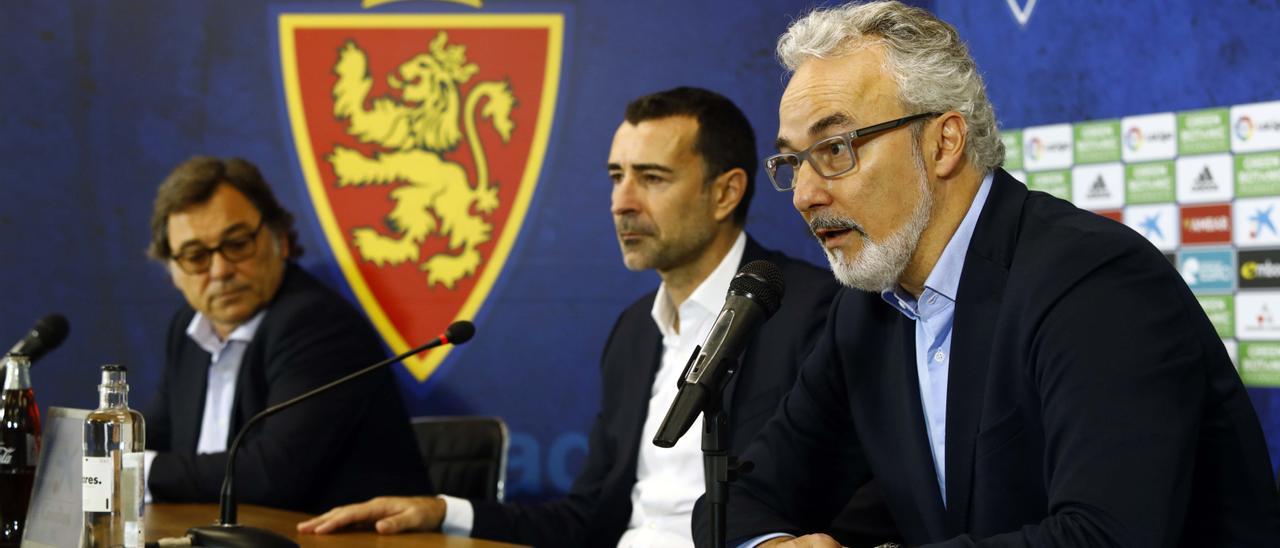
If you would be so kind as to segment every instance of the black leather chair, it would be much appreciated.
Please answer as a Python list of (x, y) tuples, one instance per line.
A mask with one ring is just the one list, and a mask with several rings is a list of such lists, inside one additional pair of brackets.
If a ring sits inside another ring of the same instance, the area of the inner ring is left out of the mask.
[(427, 468), (430, 478), (438, 493), (462, 498), (495, 501), (503, 501), (509, 442), (508, 428), (501, 419), (493, 417), (440, 416), (414, 418), (411, 422), (418, 446)]

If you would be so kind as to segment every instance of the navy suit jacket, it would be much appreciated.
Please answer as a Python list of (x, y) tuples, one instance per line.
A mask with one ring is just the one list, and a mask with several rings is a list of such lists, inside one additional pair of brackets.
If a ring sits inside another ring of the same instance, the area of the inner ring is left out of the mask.
[[(381, 495), (429, 493), (431, 487), (390, 369), (384, 368), (261, 421), (243, 438), (236, 461), (237, 493), (240, 502), (314, 513)], [(281, 285), (245, 353), (236, 382), (228, 445), (247, 420), (262, 410), (385, 358), (379, 338), (356, 308), (295, 265), (289, 263)], [(196, 455), (204, 408), (210, 356), (184, 333), (195, 312), (185, 304), (170, 322), (165, 364), (159, 390), (147, 415), (147, 448), (159, 451), (149, 473), (149, 487), (157, 502), (217, 502), (226, 464), (226, 453)]]
[[(652, 386), (662, 358), (661, 336), (650, 315), (656, 291), (635, 302), (620, 315), (604, 349), (601, 365), (602, 393), (600, 410), (591, 430), (587, 458), (567, 497), (539, 504), (526, 505), (473, 501), (475, 518), (471, 536), (538, 546), (615, 546), (627, 528), (631, 513), (631, 493), (634, 485), (640, 444), (652, 441), (641, 437)], [(740, 454), (774, 410), (794, 380), (800, 361), (811, 349), (826, 318), (826, 312), (837, 287), (830, 272), (764, 249), (749, 238), (741, 263), (766, 258), (782, 270), (787, 288), (780, 310), (762, 326), (755, 342), (747, 347), (742, 365), (724, 393), (731, 435), (731, 454)], [(699, 435), (695, 430), (685, 435)]]
[(728, 538), (743, 540), (774, 530), (795, 533), (819, 530), (857, 486), (874, 476), (907, 543), (949, 546), (1280, 546), (1280, 509), (1259, 421), (1221, 341), (1194, 296), (1161, 253), (1127, 227), (1040, 192), (1034, 192), (998, 169), (966, 256), (958, 290), (947, 389), (945, 445), (946, 505), (942, 500), (926, 434), (915, 363), (914, 324), (876, 295), (845, 289), (835, 298), (825, 335), (802, 368), (794, 389), (745, 455), (757, 468), (731, 487)]

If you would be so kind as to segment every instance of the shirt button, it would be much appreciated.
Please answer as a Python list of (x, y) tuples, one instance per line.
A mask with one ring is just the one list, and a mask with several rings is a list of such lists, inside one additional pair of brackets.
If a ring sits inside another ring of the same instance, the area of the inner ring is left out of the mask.
[(945, 358), (945, 354), (941, 351), (937, 351), (934, 356), (935, 361), (938, 362), (942, 362)]
[(935, 304), (937, 299), (937, 295), (932, 295), (928, 300), (928, 304)]

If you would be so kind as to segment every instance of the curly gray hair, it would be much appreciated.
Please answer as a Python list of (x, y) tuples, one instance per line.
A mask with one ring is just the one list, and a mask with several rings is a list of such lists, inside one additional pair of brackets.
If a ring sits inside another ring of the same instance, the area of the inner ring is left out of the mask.
[(872, 42), (884, 45), (886, 69), (897, 83), (899, 100), (909, 113), (957, 111), (967, 122), (966, 156), (971, 164), (986, 172), (1004, 163), (1005, 148), (999, 136), (993, 107), (986, 95), (984, 83), (966, 46), (952, 26), (925, 10), (907, 6), (895, 0), (862, 4), (853, 3), (838, 7), (815, 10), (791, 24), (777, 42), (777, 54), (782, 64), (792, 73), (807, 59), (837, 57)]

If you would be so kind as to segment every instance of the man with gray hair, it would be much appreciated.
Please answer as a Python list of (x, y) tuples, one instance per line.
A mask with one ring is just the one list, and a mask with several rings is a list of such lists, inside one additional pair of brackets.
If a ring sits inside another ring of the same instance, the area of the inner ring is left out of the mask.
[[(1222, 342), (1188, 288), (1156, 248), (1124, 226), (1022, 185), (1000, 168), (1004, 152), (980, 75), (954, 28), (925, 11), (890, 1), (817, 10), (792, 24), (778, 42), (778, 54), (792, 75), (779, 107), (778, 151), (764, 163), (776, 189), (793, 192), (793, 202), (826, 252), (843, 289), (835, 299), (825, 333), (781, 408), (744, 455), (756, 468), (733, 486), (728, 515), (730, 545), (837, 546), (820, 532), (857, 487), (874, 477), (908, 544), (1020, 546), (1274, 546), (1280, 537), (1280, 509), (1259, 421)], [(695, 515), (695, 529), (708, 527), (702, 507)]]

